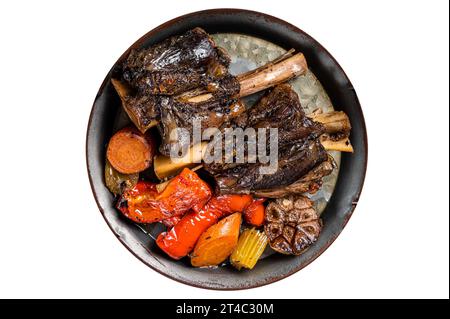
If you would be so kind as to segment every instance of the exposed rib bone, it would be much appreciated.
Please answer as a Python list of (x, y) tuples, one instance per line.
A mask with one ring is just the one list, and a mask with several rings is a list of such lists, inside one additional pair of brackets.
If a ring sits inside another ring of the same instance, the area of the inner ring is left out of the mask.
[(255, 72), (242, 77), (242, 79), (238, 77), (240, 85), (240, 91), (239, 96), (242, 97), (250, 95), (289, 80), (305, 73), (308, 69), (305, 57), (301, 52), (283, 60), (276, 63), (269, 63), (264, 67)]
[(342, 111), (335, 111), (324, 113), (321, 110), (313, 112), (311, 115), (307, 115), (314, 121), (320, 123), (325, 127), (325, 132), (329, 134), (342, 134), (349, 133), (351, 129), (351, 124), (349, 119), (347, 115)]

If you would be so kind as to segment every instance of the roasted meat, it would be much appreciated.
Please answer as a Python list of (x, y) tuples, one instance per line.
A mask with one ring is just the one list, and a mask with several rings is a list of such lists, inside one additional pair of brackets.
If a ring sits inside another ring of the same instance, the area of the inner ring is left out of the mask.
[(265, 225), (264, 229), (266, 234), (269, 239), (270, 245), (272, 249), (283, 254), (287, 254), (300, 255), (314, 243), (318, 238), (322, 228), (322, 222), (313, 206), (313, 202), (306, 197), (302, 196), (289, 196), (289, 197), (278, 199), (270, 202), (266, 208), (265, 217)]
[(244, 110), (238, 102), (239, 98), (265, 89), (304, 73), (307, 69), (305, 58), (301, 53), (293, 55), (293, 50), (265, 66), (239, 76), (234, 76), (228, 73), (230, 59), (224, 50), (216, 46), (211, 37), (202, 29), (196, 28), (181, 35), (172, 37), (148, 48), (132, 50), (115, 75), (113, 83), (121, 98), (123, 106), (130, 118), (140, 131), (144, 132), (152, 126), (158, 125), (162, 138), (161, 153), (168, 156), (172, 146), (177, 146), (176, 151), (192, 146), (192, 120), (198, 120), (201, 124), (202, 132), (209, 128), (218, 128)]
[(266, 95), (253, 107), (247, 112), (235, 120), (238, 127), (244, 128), (251, 127), (255, 129), (262, 128), (278, 128), (279, 148), (286, 146), (309, 137), (315, 138), (324, 133), (324, 127), (320, 124), (313, 121), (305, 115), (300, 103), (299, 97), (289, 84), (280, 84), (272, 89), (270, 93)]
[(238, 92), (238, 84), (233, 77), (227, 77), (223, 79), (226, 83), (215, 91), (204, 101), (193, 101), (185, 96), (177, 97), (162, 97), (160, 107), (160, 122), (158, 126), (162, 139), (162, 142), (159, 151), (165, 155), (169, 155), (171, 148), (178, 150), (184, 149), (185, 151), (192, 145), (194, 121), (197, 121), (201, 133), (210, 128), (219, 128), (226, 122), (245, 111), (244, 105), (237, 99), (233, 98)]
[[(275, 87), (267, 94), (254, 106), (246, 112), (236, 118), (227, 125), (227, 128), (239, 128), (243, 130), (248, 128), (252, 128), (256, 131), (260, 128), (270, 129), (275, 127), (278, 131), (278, 148), (288, 156), (300, 148), (293, 146), (299, 142), (303, 143), (307, 139), (314, 140), (324, 132), (324, 127), (319, 123), (315, 122), (305, 115), (296, 92), (292, 90), (291, 86), (287, 84), (282, 84)], [(214, 141), (222, 143), (223, 158), (220, 163), (213, 163), (205, 165), (206, 169), (211, 173), (220, 173), (227, 169), (238, 166), (235, 161), (232, 162), (225, 159), (234, 154), (227, 154), (224, 140), (221, 141)], [(265, 134), (265, 145), (269, 146), (270, 134)], [(247, 156), (247, 144), (245, 144), (245, 162), (251, 162)]]
[(313, 194), (319, 190), (322, 186), (323, 182), (323, 177), (329, 175), (333, 170), (336, 166), (334, 159), (330, 156), (328, 156), (327, 160), (317, 165), (313, 168), (305, 175), (296, 181), (289, 185), (257, 190), (253, 192), (255, 196), (261, 197), (272, 198), (280, 198), (294, 194), (301, 194), (308, 193)]
[(172, 37), (165, 40), (160, 43), (145, 49), (131, 51), (123, 66), (123, 79), (133, 87), (146, 94), (153, 94), (174, 95), (182, 93), (194, 88), (205, 86), (227, 74), (227, 70), (230, 60), (226, 53), (221, 49), (217, 48), (213, 40), (205, 31), (200, 28), (195, 28), (182, 35)]
[(121, 100), (122, 106), (125, 111), (131, 120), (140, 131), (144, 133), (150, 128), (158, 124), (157, 120), (160, 116), (160, 96), (148, 95), (134, 92), (127, 84), (116, 79), (112, 79), (111, 81)]
[(135, 125), (143, 132), (159, 123), (163, 139), (162, 153), (168, 154), (168, 143), (170, 131), (175, 127), (191, 129), (186, 123), (191, 123), (187, 116), (201, 119), (204, 129), (218, 121), (222, 125), (219, 114), (224, 114), (223, 119), (230, 113), (229, 106), (234, 103), (233, 97), (237, 96), (240, 90), (238, 79), (228, 73), (229, 58), (224, 50), (215, 46), (214, 42), (206, 32), (198, 27), (181, 35), (172, 37), (146, 49), (132, 50), (112, 81), (120, 97), (125, 110)]
[[(304, 59), (303, 55), (296, 55), (280, 61), (240, 78), (227, 74), (218, 79), (211, 80), (206, 87), (201, 87), (191, 91), (185, 92), (177, 96), (161, 98), (160, 109), (160, 123), (159, 128), (162, 138), (160, 152), (165, 155), (169, 155), (171, 147), (176, 146), (176, 150), (185, 149), (192, 145), (193, 120), (197, 120), (201, 125), (201, 133), (210, 128), (219, 128), (245, 111), (245, 107), (240, 103), (238, 98), (264, 89), (296, 75), (304, 71), (303, 64)], [(320, 126), (303, 116), (301, 126), (295, 126), (299, 119), (289, 118), (292, 124), (283, 131), (283, 139), (287, 141), (303, 136), (308, 135), (309, 131)], [(260, 106), (262, 111), (271, 101), (265, 101)], [(276, 112), (268, 112), (274, 115), (273, 123), (277, 121)], [(283, 84), (277, 91), (281, 96), (283, 89)], [(292, 95), (291, 91), (285, 90), (285, 95)], [(176, 130), (183, 129), (184, 135)], [(265, 127), (265, 123), (260, 123), (261, 127)], [(276, 107), (277, 112), (284, 112)], [(294, 95), (286, 98), (294, 99)], [(255, 115), (260, 110), (254, 110)], [(275, 100), (280, 97), (274, 97)]]
[(269, 193), (271, 189), (288, 186), (298, 181), (316, 167), (328, 159), (327, 153), (323, 148), (318, 140), (310, 139), (306, 139), (292, 145), (288, 148), (282, 149), (278, 156), (278, 168), (274, 174), (260, 174), (260, 167), (269, 165), (259, 163), (238, 165), (221, 172), (214, 175), (217, 187), (221, 194), (238, 193)]
[[(248, 161), (244, 164), (228, 163), (224, 160), (220, 163), (205, 164), (205, 169), (215, 177), (217, 188), (220, 193), (244, 193), (263, 194), (267, 197), (279, 197), (291, 193), (315, 192), (321, 185), (321, 178), (331, 173), (333, 165), (321, 143), (319, 138), (325, 131), (325, 127), (321, 124), (312, 120), (306, 116), (300, 104), (298, 96), (287, 83), (277, 86), (264, 97), (260, 101), (257, 105), (233, 121), (234, 127), (247, 128), (278, 128), (278, 168), (274, 174), (261, 174), (260, 168), (268, 165), (260, 162), (252, 163)], [(227, 156), (224, 151), (223, 158)], [(267, 147), (270, 142), (266, 141)]]

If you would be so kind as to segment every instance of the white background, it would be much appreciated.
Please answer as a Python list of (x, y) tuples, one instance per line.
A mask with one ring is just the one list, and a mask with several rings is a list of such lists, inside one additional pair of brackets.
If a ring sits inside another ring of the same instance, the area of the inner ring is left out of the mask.
[[(0, 4), (0, 142), (0, 297), (25, 297), (228, 298), (278, 297), (313, 298), (449, 297), (449, 88), (448, 1), (233, 1), (180, 1), (147, 1), (53, 1), (17, 1)], [(85, 134), (90, 110), (99, 86), (116, 59), (138, 38), (161, 23), (185, 13), (215, 7), (239, 7), (269, 13), (296, 25), (322, 43), (340, 63), (354, 84), (364, 110), (369, 134), (369, 164), (365, 186), (355, 214), (337, 241), (319, 258), (304, 270), (280, 282), (248, 291), (220, 292), (191, 288), (168, 279), (151, 270), (128, 252), (112, 234), (98, 211), (89, 186), (85, 163)]]

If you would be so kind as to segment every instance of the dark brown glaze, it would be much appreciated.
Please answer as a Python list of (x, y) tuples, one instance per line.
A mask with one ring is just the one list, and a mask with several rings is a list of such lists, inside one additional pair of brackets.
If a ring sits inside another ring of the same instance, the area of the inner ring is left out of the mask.
[(313, 202), (306, 197), (302, 196), (291, 196), (270, 202), (266, 208), (265, 215), (265, 224), (264, 228), (272, 249), (283, 254), (288, 254), (299, 255), (306, 251), (319, 237), (322, 227), (322, 222), (313, 206)]
[(195, 103), (183, 102), (179, 100), (170, 98), (161, 98), (161, 121), (158, 127), (161, 137), (161, 144), (158, 150), (165, 155), (170, 155), (170, 151), (173, 146), (178, 150), (187, 150), (193, 143), (192, 133), (194, 120), (201, 124), (201, 130), (202, 134), (207, 128), (217, 128), (234, 116), (244, 110), (244, 106), (235, 99), (220, 99), (213, 98), (205, 102)]
[[(278, 146), (279, 150), (278, 159), (278, 170), (273, 174), (260, 174), (260, 168), (266, 165), (258, 162), (253, 164), (245, 163), (240, 165), (223, 163), (213, 163), (205, 166), (206, 170), (215, 177), (218, 192), (225, 194), (234, 193), (254, 193), (263, 192), (269, 196), (274, 189), (273, 195), (280, 194), (283, 188), (299, 181), (315, 168), (329, 159), (318, 138), (324, 131), (323, 126), (313, 121), (307, 117), (302, 109), (297, 93), (287, 84), (282, 84), (277, 86), (261, 99), (257, 105), (236, 119), (232, 125), (243, 128), (278, 128)], [(315, 190), (321, 185), (321, 179), (315, 179), (315, 183), (302, 183), (302, 189)], [(322, 177), (332, 172), (327, 169), (321, 169)], [(294, 188), (285, 189), (283, 193), (293, 192)], [(267, 144), (268, 145), (269, 134), (266, 134)]]
[(319, 136), (323, 133), (324, 129), (319, 123), (313, 122), (310, 118), (306, 117), (300, 103), (299, 97), (289, 84), (281, 84), (274, 88), (267, 94), (252, 108), (246, 113), (235, 121), (241, 127), (252, 127), (256, 129), (261, 128), (278, 128), (279, 148), (286, 146), (313, 135), (315, 137)]
[(206, 86), (212, 81), (226, 75), (230, 60), (226, 53), (222, 50), (217, 48), (211, 37), (202, 28), (195, 28), (181, 35), (171, 37), (149, 48), (138, 50), (132, 50), (123, 65), (123, 79), (134, 88), (142, 92), (150, 94), (175, 95), (194, 88)]
[[(234, 76), (227, 75), (220, 79), (211, 83), (205, 88), (200, 88), (175, 97), (158, 95), (145, 94), (132, 89), (129, 85), (113, 78), (112, 82), (121, 99), (122, 105), (124, 109), (132, 121), (141, 132), (144, 132), (159, 122), (162, 136), (162, 142), (161, 153), (168, 155), (170, 145), (169, 140), (169, 135), (172, 129), (177, 128), (184, 128), (192, 133), (192, 119), (200, 119), (202, 124), (202, 130), (214, 127), (220, 127), (223, 123), (240, 114), (246, 109), (241, 103), (238, 109), (231, 107), (236, 106), (237, 99), (233, 97), (239, 92), (239, 84)], [(202, 102), (190, 102), (189, 98), (196, 95), (198, 92), (210, 94), (210, 98)], [(189, 142), (185, 142), (183, 146), (190, 146)]]
[[(162, 145), (160, 149), (163, 154), (169, 155), (170, 148), (175, 142), (170, 140), (170, 132), (177, 128), (184, 128), (190, 133), (186, 137), (181, 136), (176, 142), (182, 147), (190, 147), (192, 139), (192, 119), (200, 119), (203, 130), (213, 127), (219, 127), (229, 118), (230, 106), (236, 102), (235, 98), (241, 89), (238, 80), (228, 73), (230, 58), (224, 50), (217, 47), (211, 37), (202, 28), (195, 28), (180, 35), (171, 37), (151, 47), (137, 50), (132, 50), (122, 65), (122, 69), (117, 72), (118, 79), (114, 80), (113, 84), (121, 97), (123, 106), (135, 125), (143, 132), (159, 122), (159, 128), (162, 135)], [(206, 93), (206, 99), (197, 101), (189, 99)], [(119, 86), (127, 88), (126, 94), (121, 94)]]
[(147, 131), (147, 129), (153, 126), (155, 122), (155, 119), (159, 118), (160, 114), (160, 100), (157, 96), (145, 95), (140, 94), (135, 96), (130, 96), (126, 99), (124, 103), (124, 107), (127, 113), (136, 125), (143, 132)]
[(218, 191), (222, 194), (239, 193), (256, 193), (264, 191), (269, 194), (268, 190), (273, 189), (280, 189), (281, 187), (288, 186), (298, 181), (318, 165), (327, 160), (328, 156), (318, 140), (312, 139), (308, 139), (292, 145), (291, 147), (282, 149), (278, 156), (278, 168), (274, 174), (260, 174), (260, 168), (266, 165), (261, 163), (237, 165), (214, 175)]
[(259, 197), (268, 198), (280, 198), (285, 197), (289, 195), (296, 194), (302, 194), (306, 193), (313, 194), (319, 190), (322, 186), (323, 182), (323, 177), (329, 175), (333, 170), (336, 166), (334, 159), (329, 155), (327, 160), (317, 165), (313, 168), (305, 175), (298, 180), (291, 184), (286, 186), (276, 187), (268, 189), (264, 189), (258, 190), (253, 192), (255, 196)]
[(140, 131), (144, 133), (152, 126), (156, 125), (156, 121), (160, 116), (160, 98), (157, 96), (144, 94), (135, 92), (125, 83), (116, 79), (112, 79), (111, 81), (121, 100), (122, 107), (126, 112), (131, 120)]

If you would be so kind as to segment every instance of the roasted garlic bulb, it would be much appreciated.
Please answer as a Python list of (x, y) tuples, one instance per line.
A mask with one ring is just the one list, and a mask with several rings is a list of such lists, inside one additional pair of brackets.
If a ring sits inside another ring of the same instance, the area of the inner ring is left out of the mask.
[(269, 239), (270, 245), (275, 251), (286, 254), (300, 255), (316, 241), (321, 231), (322, 226), (322, 222), (313, 206), (313, 202), (305, 196), (290, 196), (271, 201), (266, 208), (265, 215), (265, 233)]

